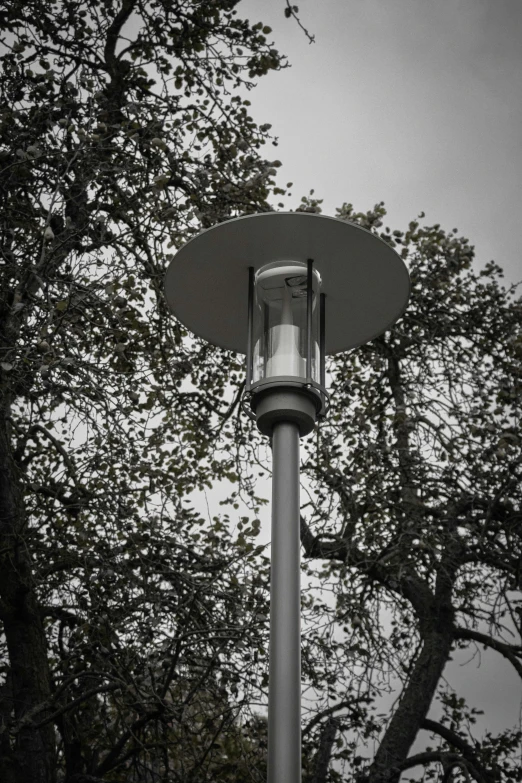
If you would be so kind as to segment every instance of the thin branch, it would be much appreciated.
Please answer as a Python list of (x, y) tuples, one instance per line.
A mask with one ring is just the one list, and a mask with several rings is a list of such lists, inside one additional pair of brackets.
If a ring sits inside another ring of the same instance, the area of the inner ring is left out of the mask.
[[(34, 726), (35, 729), (39, 729), (49, 723), (54, 721), (63, 714), (69, 711), (78, 705), (98, 694), (112, 692), (120, 689), (123, 687), (121, 683), (114, 683), (111, 685), (107, 685), (98, 687), (86, 692), (72, 701), (68, 703), (39, 723)], [(46, 705), (40, 705), (37, 711), (41, 711), (46, 708)]]
[(301, 514), (300, 519), (300, 532), (301, 542), (306, 556), (310, 558), (338, 560), (361, 570), (367, 574), (369, 578), (374, 579), (395, 593), (404, 597), (408, 600), (419, 617), (424, 617), (428, 608), (433, 603), (433, 595), (425, 582), (412, 572), (400, 574), (396, 572), (391, 573), (378, 561), (370, 560), (367, 554), (363, 552), (345, 538), (326, 542), (313, 534), (305, 520)]
[(492, 771), (485, 769), (479, 760), (473, 748), (461, 737), (458, 734), (447, 727), (435, 721), (426, 718), (421, 723), (420, 728), (437, 734), (447, 741), (451, 745), (459, 750), (468, 763), (468, 768), (471, 773), (479, 783), (495, 783), (497, 777)]
[(457, 639), (463, 639), (475, 641), (497, 651), (507, 659), (513, 666), (522, 679), (522, 661), (518, 659), (517, 654), (522, 653), (522, 647), (518, 646), (512, 646), (497, 640), (489, 636), (473, 630), (464, 628), (455, 628), (453, 636)]
[(353, 706), (358, 703), (371, 701), (368, 697), (358, 697), (347, 701), (343, 701), (335, 705), (320, 712), (311, 719), (302, 732), (302, 738), (311, 731), (313, 727), (323, 720), (326, 717), (331, 715), (335, 712), (342, 709), (347, 709), (354, 714), (354, 717), (361, 717), (361, 711)]
[(401, 772), (419, 765), (426, 765), (435, 762), (439, 762), (442, 764), (446, 761), (449, 763), (457, 763), (462, 758), (459, 754), (453, 753), (448, 753), (440, 750), (438, 751), (428, 751), (417, 754), (408, 758), (397, 767)]
[(286, 0), (287, 7), (285, 10), (285, 16), (288, 18), (294, 18), (298, 25), (303, 31), (308, 39), (310, 44), (315, 42), (315, 35), (309, 33), (308, 29), (304, 27), (299, 18), (297, 14), (297, 7), (291, 4), (290, 0)]
[(109, 771), (121, 762), (120, 756), (126, 744), (135, 734), (138, 730), (146, 725), (150, 721), (160, 716), (165, 710), (165, 705), (160, 705), (156, 710), (149, 712), (138, 718), (113, 746), (105, 758), (101, 763), (96, 770), (97, 774), (103, 774)]
[(70, 456), (58, 439), (53, 436), (49, 430), (39, 424), (33, 424), (28, 433), (28, 437), (32, 437), (34, 433), (38, 432), (46, 436), (51, 442), (55, 448), (61, 455), (65, 463), (76, 486), (78, 486), (77, 472), (73, 462), (72, 461)]

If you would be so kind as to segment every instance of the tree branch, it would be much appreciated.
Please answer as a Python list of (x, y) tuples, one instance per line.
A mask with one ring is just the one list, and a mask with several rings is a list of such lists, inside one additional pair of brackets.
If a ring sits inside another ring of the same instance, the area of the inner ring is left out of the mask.
[(353, 705), (361, 702), (370, 701), (369, 697), (358, 697), (353, 699), (344, 701), (322, 711), (316, 715), (311, 719), (302, 732), (302, 737), (306, 736), (312, 729), (316, 725), (326, 717), (330, 716), (335, 712), (342, 709), (347, 709), (354, 714), (354, 717), (361, 717), (361, 711)]
[(426, 765), (433, 762), (439, 762), (443, 764), (446, 762), (450, 764), (458, 762), (462, 757), (456, 753), (449, 753), (442, 751), (426, 751), (407, 758), (399, 767), (401, 772), (419, 765)]
[(518, 660), (516, 653), (522, 653), (522, 647), (509, 645), (499, 641), (489, 636), (473, 630), (464, 628), (455, 628), (454, 633), (454, 638), (459, 639), (473, 640), (495, 650), (505, 657), (513, 666), (522, 679), (522, 661)]
[(121, 8), (114, 18), (106, 33), (106, 42), (104, 50), (104, 55), (105, 61), (109, 70), (112, 75), (115, 58), (115, 49), (120, 31), (130, 16), (136, 4), (136, 0), (124, 0)]
[(426, 717), (420, 724), (420, 728), (437, 734), (447, 741), (451, 745), (459, 750), (464, 758), (468, 763), (470, 771), (479, 783), (495, 783), (498, 779), (496, 775), (491, 771), (485, 769), (478, 758), (474, 750), (463, 738), (447, 727)]
[(39, 424), (33, 424), (27, 435), (28, 438), (32, 437), (36, 432), (38, 432), (45, 436), (53, 445), (62, 457), (76, 486), (78, 486), (78, 481), (76, 468), (70, 456), (60, 442), (52, 434), (48, 429)]
[[(35, 725), (37, 729), (50, 723), (55, 721), (59, 717), (90, 698), (101, 693), (108, 693), (122, 688), (123, 687), (121, 683), (112, 683), (114, 684), (101, 686), (92, 689), (82, 694), (78, 697), (65, 705), (61, 708), (50, 715), (46, 719)], [(49, 705), (39, 705), (37, 709), (38, 713)]]
[(328, 774), (333, 746), (339, 726), (339, 718), (329, 717), (325, 723), (320, 734), (319, 747), (316, 753), (312, 783), (325, 783)]
[(114, 744), (105, 758), (100, 764), (96, 770), (97, 774), (103, 774), (110, 771), (113, 767), (121, 761), (120, 756), (128, 740), (135, 735), (138, 730), (143, 727), (151, 720), (160, 716), (166, 710), (162, 704), (158, 709), (145, 714), (136, 720), (131, 725)]
[(64, 608), (45, 605), (44, 606), (40, 606), (39, 611), (42, 617), (51, 617), (71, 625), (79, 625), (82, 621), (78, 616)]
[(412, 572), (399, 574), (395, 571), (390, 572), (377, 560), (370, 560), (367, 554), (363, 552), (346, 539), (325, 542), (313, 534), (303, 516), (300, 515), (300, 536), (305, 555), (310, 558), (339, 560), (349, 566), (356, 567), (366, 573), (368, 577), (377, 581), (393, 592), (405, 598), (410, 602), (418, 617), (424, 617), (433, 601), (433, 595), (425, 582)]

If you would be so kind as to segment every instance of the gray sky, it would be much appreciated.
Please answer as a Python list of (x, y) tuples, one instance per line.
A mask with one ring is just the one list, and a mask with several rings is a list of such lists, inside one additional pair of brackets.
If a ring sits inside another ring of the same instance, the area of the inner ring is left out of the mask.
[[(522, 280), (519, 212), (522, 196), (522, 0), (298, 0), (301, 21), (317, 39), (312, 45), (293, 21), (284, 18), (285, 0), (242, 0), (237, 14), (271, 26), (276, 47), (288, 55), (293, 68), (264, 77), (250, 95), (252, 114), (259, 123), (272, 122), (272, 132), (279, 137), (279, 148), (266, 148), (266, 155), (283, 161), (280, 183), (293, 182), (293, 198), (286, 202), (290, 209), (313, 187), (317, 197), (324, 199), (323, 212), (330, 215), (345, 201), (353, 203), (357, 210), (366, 210), (381, 200), (385, 201), (391, 228), (403, 228), (423, 210), (428, 223), (440, 223), (447, 231), (455, 227), (475, 245), (480, 266), (492, 258), (505, 269), (507, 282)], [(458, 650), (445, 672), (450, 682), (487, 715), (476, 727), (496, 732), (520, 720), (521, 687), (519, 678), (497, 654), (488, 650), (467, 666), (461, 665), (472, 656)]]
[(455, 227), (475, 244), (480, 265), (493, 258), (505, 269), (508, 281), (522, 280), (519, 207), (522, 197), (522, 2), (517, 0), (298, 0), (301, 21), (317, 39), (312, 45), (294, 22), (284, 18), (284, 0), (242, 0), (237, 13), (272, 26), (276, 47), (289, 56), (292, 68), (264, 77), (251, 94), (253, 116), (260, 122), (271, 122), (280, 142), (275, 154), (283, 163), (281, 182), (293, 181), (292, 193), (297, 201), (313, 187), (317, 197), (324, 198), (323, 211), (331, 215), (345, 200), (364, 211), (380, 200), (386, 201), (391, 228), (402, 228), (422, 210), (428, 223), (440, 223), (447, 231)]

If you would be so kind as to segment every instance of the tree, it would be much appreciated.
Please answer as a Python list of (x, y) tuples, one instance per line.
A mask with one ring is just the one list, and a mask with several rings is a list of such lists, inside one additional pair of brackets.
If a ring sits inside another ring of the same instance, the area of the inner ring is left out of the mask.
[[(406, 313), (391, 331), (354, 352), (340, 355), (331, 360), (331, 411), (315, 439), (309, 442), (306, 468), (314, 487), (301, 519), (301, 540), (308, 563), (320, 562), (319, 579), (335, 596), (334, 606), (312, 596), (307, 604), (322, 622), (315, 641), (321, 641), (328, 664), (314, 680), (332, 705), (311, 719), (315, 746), (331, 743), (333, 717), (340, 745), (332, 757), (350, 760), (346, 780), (395, 783), (403, 773), (417, 766), (428, 770), (428, 779), (493, 781), (522, 779), (516, 753), (522, 734), (515, 727), (499, 735), (473, 736), (472, 727), (478, 710), (444, 685), (441, 675), (455, 648), (488, 647), (522, 677), (521, 600), (522, 555), (521, 494), (522, 454), (520, 433), (522, 333), (522, 304), (513, 287), (503, 288), (500, 268), (491, 261), (479, 272), (473, 266), (474, 251), (467, 239), (433, 226), (411, 222), (406, 232), (381, 229), (385, 212), (382, 203), (364, 215), (346, 203), (337, 214), (378, 234), (399, 251), (410, 267), (412, 296)], [(400, 690), (392, 714), (376, 716), (366, 708), (392, 676)], [(417, 737), (432, 735), (439, 744), (411, 757), (410, 750)], [(378, 741), (374, 758), (358, 748), (354, 733)], [(314, 678), (314, 660), (307, 658), (307, 676)], [(437, 706), (443, 717), (434, 721), (429, 711)], [(367, 700), (363, 710), (353, 696), (354, 692)], [(346, 683), (346, 671), (353, 670), (353, 683)], [(320, 211), (319, 201), (304, 200)]]
[[(260, 157), (269, 127), (256, 125), (248, 115), (247, 82), (285, 63), (267, 39), (269, 28), (237, 19), (234, 0), (96, 3), (10, 4), (0, 11), (4, 38), (1, 135), (2, 253), (0, 296), (0, 546), (1, 692), (0, 768), (7, 783), (152, 781), (263, 780), (266, 748), (265, 726), (268, 560), (255, 540), (260, 527), (253, 469), (265, 465), (259, 433), (239, 413), (244, 370), (237, 357), (191, 338), (167, 312), (162, 292), (164, 271), (175, 249), (197, 231), (232, 216), (271, 209), (277, 163)], [(441, 781), (521, 779), (515, 756), (519, 732), (474, 738), (469, 733), (477, 709), (443, 686), (443, 669), (455, 646), (487, 645), (520, 674), (522, 667), (520, 636), (520, 302), (500, 286), (498, 266), (475, 272), (468, 240), (414, 220), (406, 232), (382, 230), (383, 205), (363, 215), (344, 204), (338, 215), (378, 233), (402, 252), (410, 267), (413, 287), (409, 310), (393, 330), (358, 351), (333, 358), (331, 415), (307, 444), (301, 530), (307, 576), (316, 587), (303, 593), (304, 779), (316, 782), (341, 779), (392, 783), (419, 766)], [(221, 507), (203, 515), (192, 499), (217, 482), (231, 488)], [(399, 683), (401, 695), (390, 716), (378, 714), (378, 695)], [(435, 735), (438, 745), (411, 756), (412, 743), (422, 732)], [(318, 212), (321, 201), (306, 197), (299, 208)], [(429, 713), (438, 703), (442, 718)]]
[[(237, 0), (61, 1), (47, 4), (10, 2), (0, 11), (3, 45), (1, 148), (2, 252), (0, 295), (0, 617), (3, 626), (0, 767), (7, 783), (94, 780), (148, 779), (161, 767), (162, 780), (203, 780), (218, 756), (217, 741), (226, 730), (233, 733), (239, 704), (248, 697), (250, 675), (238, 650), (245, 644), (263, 650), (266, 609), (262, 564), (253, 572), (254, 545), (245, 530), (233, 536), (215, 514), (208, 527), (190, 503), (189, 493), (236, 474), (223, 434), (239, 400), (224, 396), (226, 379), (239, 377), (237, 358), (192, 340), (168, 314), (163, 296), (163, 274), (175, 248), (202, 227), (235, 215), (269, 209), (268, 197), (279, 162), (263, 159), (258, 151), (268, 138), (269, 125), (257, 126), (248, 114), (247, 92), (257, 77), (286, 65), (269, 40), (270, 29), (237, 17)], [(205, 727), (196, 718), (203, 693), (209, 694)], [(178, 746), (174, 756), (168, 749), (173, 736)]]

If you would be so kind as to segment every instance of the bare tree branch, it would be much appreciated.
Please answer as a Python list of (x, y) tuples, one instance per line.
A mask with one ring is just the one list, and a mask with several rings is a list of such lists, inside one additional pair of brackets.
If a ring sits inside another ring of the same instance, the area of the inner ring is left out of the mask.
[(497, 640), (489, 636), (470, 629), (460, 627), (454, 629), (454, 638), (458, 639), (462, 639), (475, 641), (485, 646), (495, 650), (505, 657), (513, 666), (522, 679), (522, 646), (513, 646)]

